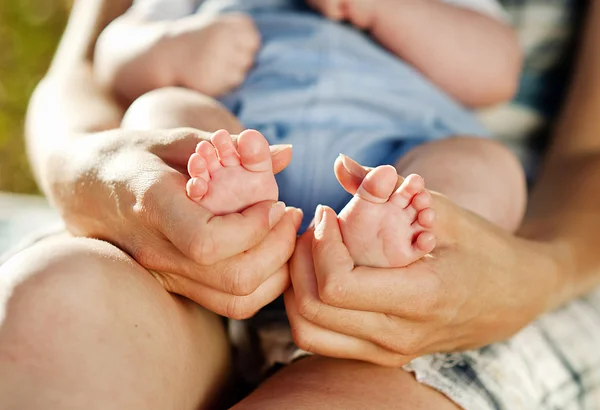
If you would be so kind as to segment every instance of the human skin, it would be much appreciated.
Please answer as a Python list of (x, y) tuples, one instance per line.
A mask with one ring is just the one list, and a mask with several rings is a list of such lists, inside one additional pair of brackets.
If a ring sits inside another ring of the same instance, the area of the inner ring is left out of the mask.
[(310, 4), (328, 18), (335, 20), (347, 20), (362, 30), (366, 30), (383, 46), (418, 69), (434, 83), (463, 104), (472, 107), (481, 107), (495, 104), (511, 99), (517, 89), (522, 60), (522, 54), (516, 33), (509, 25), (483, 14), (436, 0), (307, 0)]
[[(600, 258), (596, 255), (600, 240), (595, 233), (600, 226), (600, 168), (599, 141), (593, 118), (600, 108), (600, 57), (594, 45), (600, 38), (600, 6), (594, 1), (589, 13), (576, 76), (541, 175), (532, 193), (526, 217), (516, 237), (498, 230), (473, 214), (456, 208), (444, 196), (434, 193), (434, 205), (439, 221), (451, 221), (439, 235), (454, 239), (438, 245), (430, 258), (424, 258), (405, 269), (385, 270), (354, 267), (341, 240), (334, 212), (325, 208), (323, 222), (300, 238), (291, 265), (293, 288), (286, 293), (286, 304), (296, 342), (301, 348), (318, 354), (369, 361), (383, 365), (398, 366), (427, 353), (475, 348), (508, 338), (539, 316), (591, 290), (600, 283)], [(335, 172), (350, 192), (355, 191), (368, 169), (349, 165), (350, 173), (339, 160)]]
[[(123, 114), (122, 108), (93, 81), (91, 67), (92, 47), (75, 43), (69, 31), (80, 30), (78, 38), (87, 35), (92, 45), (98, 33), (98, 24), (88, 21), (91, 12), (82, 8), (103, 7), (123, 11), (128, 2), (105, 2), (91, 1), (76, 3), (70, 25), (47, 77), (40, 85), (32, 99), (28, 120), (28, 146), (32, 164), (42, 188), (62, 214), (68, 229), (73, 235), (99, 238), (117, 245), (154, 272), (168, 290), (180, 293), (216, 312), (229, 317), (247, 317), (278, 296), (288, 286), (287, 261), (292, 252), (300, 214), (297, 210), (272, 207), (277, 201), (266, 201), (249, 208), (240, 214), (217, 217), (188, 199), (185, 194), (187, 160), (198, 142), (208, 137), (208, 133), (190, 129), (161, 132), (118, 130)], [(274, 166), (279, 172), (291, 159), (290, 147), (274, 147)], [(51, 138), (46, 138), (48, 129), (56, 130)], [(81, 192), (82, 185), (94, 188)], [(62, 64), (70, 60), (80, 63)], [(108, 130), (104, 133), (89, 132)], [(91, 120), (79, 122), (86, 117)]]
[[(247, 73), (254, 63), (254, 57), (260, 46), (260, 35), (252, 19), (245, 14), (235, 13), (218, 16), (196, 14), (175, 20), (155, 21), (148, 22), (134, 7), (115, 20), (102, 32), (97, 44), (94, 59), (94, 72), (98, 82), (108, 89), (116, 90), (121, 98), (128, 103), (148, 92), (159, 88), (178, 86), (195, 90), (207, 96), (216, 97), (223, 95), (243, 83)], [(206, 56), (210, 56), (210, 63), (207, 64)]]
[[(11, 289), (9, 305), (0, 336), (0, 396), (9, 408), (47, 408), (51, 398), (54, 408), (101, 408), (213, 408), (208, 403), (222, 383), (215, 381), (227, 371), (230, 359), (223, 330), (214, 316), (185, 300), (169, 295), (146, 271), (115, 247), (99, 241), (67, 239), (33, 248), (3, 268), (0, 277), (18, 279), (19, 286)], [(594, 46), (600, 36), (600, 12), (596, 1), (589, 13), (589, 25), (580, 69), (543, 177), (534, 194), (530, 213), (521, 232), (526, 240), (511, 241), (509, 236), (495, 236), (487, 224), (472, 223), (493, 240), (484, 256), (472, 246), (474, 260), (492, 263), (485, 255), (506, 251), (508, 255), (518, 255), (521, 247), (532, 259), (525, 274), (540, 277), (542, 269), (551, 268), (545, 276), (553, 293), (546, 309), (563, 303), (597, 285), (600, 264), (596, 255), (599, 201), (600, 163), (595, 117), (600, 107), (600, 56)], [(30, 111), (29, 139), (41, 145), (36, 156), (38, 174), (51, 181), (54, 177), (42, 159), (54, 150), (56, 156), (78, 136), (92, 142), (105, 135), (92, 132), (119, 126), (122, 109), (96, 87), (90, 74), (90, 49), (100, 29), (126, 9), (130, 2), (81, 0), (77, 4), (72, 23), (56, 61), (44, 84), (39, 88)], [(329, 408), (457, 408), (441, 395), (419, 384), (407, 373), (366, 364), (318, 357), (292, 365), (240, 404), (238, 408), (313, 408), (316, 400)], [(473, 261), (464, 261), (465, 252), (450, 248), (438, 257), (456, 272), (473, 270)], [(528, 288), (520, 282), (513, 292), (522, 292), (536, 301), (545, 290), (539, 283)], [(501, 275), (514, 274), (492, 264), (492, 268)], [(580, 177), (582, 182), (575, 188), (571, 180)], [(319, 343), (335, 345), (334, 338)], [(88, 108), (93, 115), (82, 115)]]

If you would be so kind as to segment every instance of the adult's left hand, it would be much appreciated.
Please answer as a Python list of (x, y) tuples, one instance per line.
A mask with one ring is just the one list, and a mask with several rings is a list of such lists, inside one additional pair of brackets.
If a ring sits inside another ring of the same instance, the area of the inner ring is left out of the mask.
[(315, 217), (315, 227), (307, 231), (298, 241), (290, 266), (293, 287), (285, 295), (286, 307), (295, 342), (300, 348), (313, 353), (332, 357), (362, 360), (385, 366), (402, 366), (414, 358), (430, 353), (456, 351), (479, 347), (510, 337), (552, 306), (550, 295), (554, 294), (557, 285), (549, 250), (542, 244), (517, 238), (499, 229), (480, 218), (456, 206), (444, 197), (433, 193), (439, 228), (436, 233), (438, 245), (431, 254), (405, 268), (391, 269), (356, 267), (343, 242), (335, 211), (320, 206)]

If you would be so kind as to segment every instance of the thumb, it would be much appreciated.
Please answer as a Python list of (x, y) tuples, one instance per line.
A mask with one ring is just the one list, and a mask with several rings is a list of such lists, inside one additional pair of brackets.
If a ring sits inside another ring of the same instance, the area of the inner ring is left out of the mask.
[(273, 171), (276, 174), (280, 172), (286, 168), (290, 164), (292, 157), (292, 145), (272, 145), (270, 147)]
[(336, 160), (334, 166), (335, 175), (339, 182), (346, 191), (352, 195), (356, 193), (363, 180), (370, 171), (371, 168), (364, 167), (350, 158), (342, 154), (340, 154)]

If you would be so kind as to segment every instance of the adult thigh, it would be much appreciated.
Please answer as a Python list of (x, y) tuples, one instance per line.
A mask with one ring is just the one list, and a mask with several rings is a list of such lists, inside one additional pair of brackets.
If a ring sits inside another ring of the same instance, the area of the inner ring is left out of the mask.
[(404, 410), (425, 409), (446, 410), (458, 410), (459, 408), (443, 395), (419, 383), (409, 374), (399, 369), (386, 368), (362, 362), (327, 358), (316, 356), (301, 360), (277, 373), (233, 409), (238, 410), (299, 409), (358, 410), (358, 409), (381, 410), (385, 409)]
[(168, 294), (148, 272), (115, 247), (101, 241), (69, 238), (42, 243), (19, 254), (0, 268), (0, 409), (194, 409), (213, 406), (227, 381), (230, 357), (226, 334), (219, 318), (189, 301)]

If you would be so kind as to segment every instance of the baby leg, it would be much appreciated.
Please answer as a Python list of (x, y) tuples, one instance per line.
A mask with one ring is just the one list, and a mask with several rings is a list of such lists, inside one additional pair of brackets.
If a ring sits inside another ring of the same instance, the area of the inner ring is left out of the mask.
[(121, 124), (122, 128), (142, 130), (151, 129), (165, 129), (185, 127), (195, 128), (204, 131), (213, 132), (223, 128), (234, 134), (238, 134), (244, 129), (236, 117), (217, 101), (196, 91), (174, 87), (169, 87), (152, 91), (138, 98), (128, 109)]
[[(242, 125), (235, 116), (215, 100), (192, 90), (172, 87), (152, 91), (139, 98), (131, 105), (124, 118), (122, 126), (129, 129), (164, 129), (184, 127), (190, 127), (205, 131), (214, 132), (210, 142), (204, 141), (198, 145), (195, 152), (191, 154), (188, 164), (188, 172), (191, 177), (187, 184), (187, 193), (190, 198), (217, 215), (239, 212), (256, 203), (268, 200), (277, 200), (278, 191), (273, 172), (268, 141), (257, 131), (243, 131)], [(233, 142), (230, 133), (239, 135), (237, 147)]]
[[(429, 192), (424, 190), (424, 180), (417, 173), (423, 176), (427, 182), (427, 188), (444, 194), (460, 206), (476, 213), (509, 232), (515, 231), (518, 227), (524, 212), (526, 198), (525, 179), (521, 168), (516, 158), (498, 143), (488, 140), (464, 137), (445, 140), (422, 145), (411, 151), (399, 161), (396, 167), (399, 174), (411, 174), (390, 197), (397, 175), (387, 172), (387, 167), (378, 167), (365, 177), (360, 175), (364, 170), (356, 163), (343, 155), (336, 163), (336, 175), (344, 188), (356, 196), (340, 213), (340, 226), (344, 242), (356, 264), (377, 267), (393, 267), (404, 266), (417, 260), (425, 253), (430, 252), (437, 242), (445, 243), (449, 237), (446, 229), (438, 230), (438, 225), (446, 226), (449, 221), (461, 217), (443, 201), (434, 202)], [(434, 209), (440, 211), (440, 224), (434, 222), (435, 216)]]
[(416, 173), (423, 177), (427, 184), (427, 188), (445, 195), (458, 205), (479, 215), (509, 232), (514, 232), (520, 224), (526, 207), (526, 185), (524, 173), (518, 159), (506, 148), (499, 143), (492, 140), (472, 137), (454, 137), (421, 145), (413, 149), (396, 163), (396, 168), (401, 176)]

